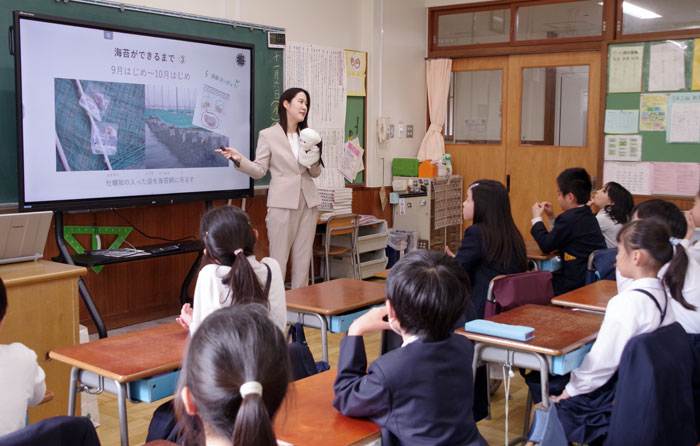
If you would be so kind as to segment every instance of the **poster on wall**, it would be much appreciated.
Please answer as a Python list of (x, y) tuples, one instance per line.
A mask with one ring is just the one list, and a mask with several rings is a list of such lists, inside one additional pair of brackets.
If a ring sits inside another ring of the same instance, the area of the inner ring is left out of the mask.
[(650, 45), (650, 54), (648, 86), (648, 91), (663, 91), (680, 90), (685, 88), (685, 55), (686, 43), (683, 41), (668, 41)]
[(642, 94), (640, 101), (640, 118), (639, 131), (666, 131), (666, 118), (667, 96), (666, 94)]
[(610, 47), (609, 52), (608, 79), (608, 93), (635, 92), (640, 92), (642, 85), (642, 65), (644, 50), (644, 45), (637, 46), (628, 46)]
[(696, 143), (700, 142), (700, 92), (695, 93), (677, 93), (669, 95), (668, 104), (668, 129), (666, 139), (668, 143), (692, 142)]

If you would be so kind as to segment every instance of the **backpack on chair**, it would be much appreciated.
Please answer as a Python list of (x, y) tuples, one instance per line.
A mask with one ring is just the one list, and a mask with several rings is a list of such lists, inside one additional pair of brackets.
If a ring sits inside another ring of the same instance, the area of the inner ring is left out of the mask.
[(287, 337), (288, 347), (292, 369), (293, 378), (295, 381), (330, 369), (330, 365), (324, 361), (315, 362), (311, 351), (307, 344), (302, 324), (298, 322), (290, 325)]

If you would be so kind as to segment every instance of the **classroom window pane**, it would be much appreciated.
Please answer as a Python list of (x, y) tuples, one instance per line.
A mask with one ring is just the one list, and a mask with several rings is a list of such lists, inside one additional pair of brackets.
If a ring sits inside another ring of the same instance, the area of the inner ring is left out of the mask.
[(510, 30), (510, 9), (500, 9), (496, 10), (481, 11), (466, 13), (440, 15), (438, 19), (438, 34), (436, 43), (438, 47), (469, 45), (508, 42)]
[(588, 102), (588, 86), (589, 66), (562, 66), (557, 67), (523, 68), (521, 124), (521, 145), (586, 146)]
[(532, 6), (518, 7), (516, 11), (515, 37), (516, 41), (580, 37), (591, 36), (600, 36), (602, 32), (602, 2), (598, 0), (586, 0), (563, 3), (556, 3)]
[(452, 81), (451, 89), (453, 98), (451, 129), (456, 143), (479, 144), (500, 144), (501, 140), (502, 79), (502, 70), (484, 70), (482, 71), (471, 71), (455, 72)]
[(648, 0), (635, 0), (631, 1), (623, 1), (622, 34), (631, 34), (655, 32), (678, 30), (700, 29), (700, 2), (696, 0), (674, 0), (670, 1)]

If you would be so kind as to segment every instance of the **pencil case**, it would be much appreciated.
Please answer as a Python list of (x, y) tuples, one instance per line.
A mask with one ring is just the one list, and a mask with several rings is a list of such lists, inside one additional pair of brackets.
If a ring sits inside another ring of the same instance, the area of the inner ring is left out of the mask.
[(478, 319), (465, 323), (465, 331), (495, 336), (521, 341), (527, 341), (534, 338), (534, 328), (525, 326), (512, 325), (504, 324), (482, 319)]

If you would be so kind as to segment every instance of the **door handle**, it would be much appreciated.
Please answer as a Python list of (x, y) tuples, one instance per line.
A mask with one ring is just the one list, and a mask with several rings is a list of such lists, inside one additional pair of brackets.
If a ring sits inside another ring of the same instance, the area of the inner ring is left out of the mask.
[(512, 177), (508, 174), (506, 177), (506, 185), (507, 191), (509, 194), (510, 190), (510, 177)]

